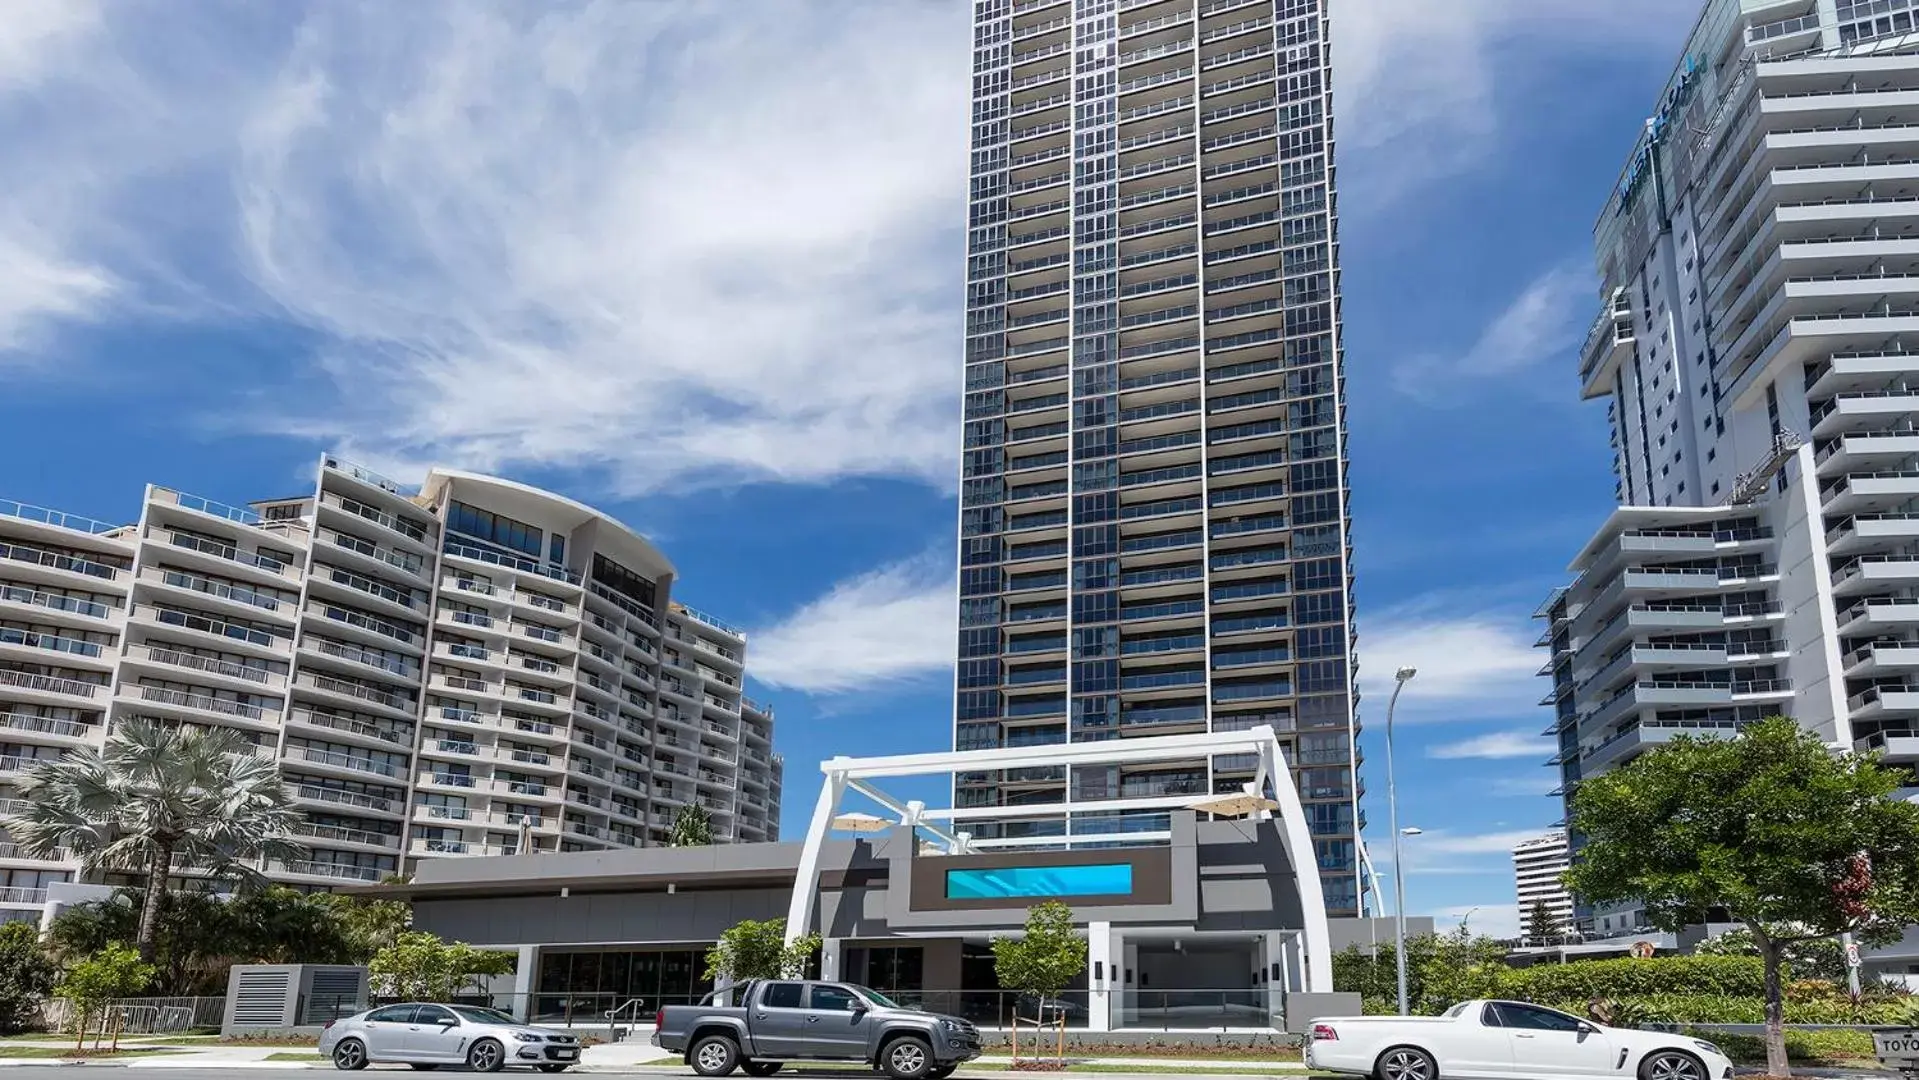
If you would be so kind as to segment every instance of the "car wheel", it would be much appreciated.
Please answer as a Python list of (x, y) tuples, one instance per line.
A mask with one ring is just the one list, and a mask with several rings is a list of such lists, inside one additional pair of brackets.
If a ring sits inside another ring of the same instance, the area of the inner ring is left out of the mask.
[(474, 1072), (489, 1073), (498, 1071), (504, 1067), (506, 1059), (505, 1051), (501, 1043), (493, 1039), (481, 1039), (473, 1044), (467, 1055), (467, 1065)]
[(782, 1062), (747, 1061), (743, 1063), (742, 1069), (749, 1077), (766, 1077), (777, 1073), (782, 1067)]
[(438, 1064), (432, 1063), (409, 1063), (410, 1067), (415, 1070), (422, 1071), (432, 1071), (438, 1068)]
[(1683, 1051), (1671, 1050), (1659, 1050), (1649, 1055), (1642, 1063), (1638, 1072), (1640, 1080), (1708, 1080), (1706, 1070), (1701, 1060)]
[(1438, 1080), (1438, 1069), (1435, 1061), (1428, 1053), (1415, 1047), (1394, 1047), (1382, 1054), (1376, 1063), (1375, 1072), (1376, 1080)]
[(693, 1046), (689, 1054), (690, 1063), (698, 1075), (710, 1077), (722, 1077), (730, 1074), (738, 1066), (740, 1059), (739, 1045), (731, 1038), (724, 1035), (711, 1035), (698, 1040)]
[(881, 1054), (881, 1069), (894, 1080), (923, 1080), (935, 1067), (930, 1044), (924, 1039), (917, 1036), (903, 1036), (886, 1045)]
[(336, 1069), (344, 1071), (357, 1071), (365, 1068), (368, 1062), (364, 1044), (357, 1039), (345, 1039), (337, 1044), (331, 1056)]
[(554, 1063), (544, 1063), (537, 1066), (538, 1070), (543, 1073), (555, 1074), (563, 1072), (570, 1067), (568, 1064)]

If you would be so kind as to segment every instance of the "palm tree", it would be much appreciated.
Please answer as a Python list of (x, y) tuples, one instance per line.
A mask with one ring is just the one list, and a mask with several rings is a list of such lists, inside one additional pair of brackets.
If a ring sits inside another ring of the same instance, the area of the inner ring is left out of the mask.
[(688, 804), (679, 809), (672, 823), (669, 844), (673, 847), (707, 846), (713, 843), (710, 816), (704, 807), (697, 804)]
[(190, 728), (135, 718), (119, 721), (102, 750), (81, 749), (31, 771), (21, 784), (29, 808), (4, 820), (5, 828), (27, 853), (46, 859), (62, 847), (74, 851), (87, 874), (107, 869), (145, 873), (146, 886), (135, 939), (143, 959), (151, 957), (161, 902), (177, 857), (249, 886), (264, 881), (261, 873), (241, 860), (260, 857), (299, 858), (305, 850), (287, 837), (302, 815), (290, 806), (275, 763), (255, 756), (246, 740), (232, 730)]

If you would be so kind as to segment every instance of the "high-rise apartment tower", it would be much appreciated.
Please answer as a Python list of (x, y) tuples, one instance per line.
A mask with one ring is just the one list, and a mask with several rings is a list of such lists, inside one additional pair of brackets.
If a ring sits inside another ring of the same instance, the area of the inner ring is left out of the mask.
[[(1919, 762), (1919, 211), (1919, 0), (1709, 0), (1595, 227), (1601, 306), (1578, 367), (1585, 397), (1608, 402), (1619, 507), (1573, 562), (1579, 579), (1544, 605), (1558, 755), (1563, 792), (1679, 734), (1726, 735), (1765, 715), (1787, 714), (1834, 746), (1878, 751), (1903, 768)], [(1631, 907), (1578, 912), (1585, 933), (1632, 933), (1643, 920)]]
[[(670, 600), (675, 571), (652, 543), (604, 514), (556, 494), (493, 477), (440, 469), (410, 488), (328, 455), (306, 494), (236, 507), (150, 485), (136, 523), (119, 526), (0, 499), (0, 812), (18, 808), (17, 774), (80, 747), (101, 747), (114, 723), (134, 717), (238, 732), (258, 755), (277, 761), (304, 820), (297, 831), (307, 857), (260, 867), (276, 880), (312, 887), (374, 882), (426, 857), (590, 850), (663, 844), (681, 807), (705, 807), (718, 841), (776, 840), (782, 763), (772, 752), (770, 712), (741, 695), (745, 641), (740, 631)], [(10, 842), (0, 842), (0, 919), (35, 918), (50, 886), (76, 879), (74, 859), (30, 859)]]
[[(1286, 740), (1334, 915), (1358, 910), (1356, 726), (1327, 9), (1322, 0), (975, 0), (956, 746), (974, 749), (1274, 726)], [(1171, 767), (1019, 770), (956, 777), (956, 807), (1001, 810), (968, 821), (979, 844), (1048, 846), (1150, 841), (1167, 826), (1163, 810), (1102, 811), (1102, 800), (1160, 797), (1168, 809), (1247, 782), (1253, 762), (1222, 757)]]
[[(1572, 929), (1573, 902), (1561, 879), (1570, 866), (1567, 837), (1562, 829), (1523, 842), (1511, 849), (1522, 938), (1538, 943), (1561, 936)], [(1542, 906), (1545, 920), (1535, 919)]]

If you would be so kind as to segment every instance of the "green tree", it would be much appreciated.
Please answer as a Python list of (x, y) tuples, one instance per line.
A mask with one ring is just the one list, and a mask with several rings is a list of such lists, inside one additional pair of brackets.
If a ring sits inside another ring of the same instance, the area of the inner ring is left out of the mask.
[(1474, 936), (1463, 921), (1453, 932), (1433, 936), (1419, 955), (1409, 941), (1408, 954), (1409, 966), (1417, 964), (1419, 993), (1416, 998), (1410, 998), (1412, 982), (1409, 978), (1409, 997), (1414, 1012), (1431, 1015), (1441, 1013), (1460, 1001), (1497, 996), (1501, 979), (1509, 969), (1505, 963), (1506, 947), (1500, 942), (1487, 936)]
[(514, 970), (514, 958), (508, 954), (477, 949), (463, 942), (447, 942), (430, 933), (411, 930), (400, 935), (394, 944), (381, 950), (371, 958), (368, 967), (379, 996), (432, 1001), (448, 1000), (470, 985), (475, 977), (508, 974)]
[(58, 968), (42, 944), (36, 927), (31, 922), (13, 921), (0, 926), (0, 1033), (14, 1033), (27, 1029), (35, 1020), (38, 1007), (57, 982)]
[[(399, 937), (412, 927), (412, 910), (410, 904), (402, 901), (380, 900), (337, 894), (317, 894), (314, 899), (328, 908), (349, 945), (350, 963), (363, 964), (380, 951), (397, 943)], [(394, 878), (387, 883), (404, 882), (404, 878)]]
[(1002, 988), (1034, 995), (1038, 1000), (1042, 1017), (1047, 999), (1057, 996), (1062, 989), (1087, 969), (1088, 944), (1075, 927), (1072, 910), (1064, 903), (1049, 900), (1030, 908), (1022, 936), (997, 936), (992, 943), (997, 981)]
[(137, 717), (119, 721), (102, 750), (80, 749), (26, 774), (21, 785), (28, 808), (4, 820), (4, 826), (27, 853), (47, 858), (63, 847), (76, 853), (85, 872), (128, 871), (145, 874), (146, 886), (134, 940), (143, 958), (151, 958), (162, 903), (176, 860), (185, 860), (249, 886), (264, 879), (244, 861), (263, 856), (285, 859), (299, 858), (304, 850), (288, 838), (301, 815), (289, 805), (275, 762), (258, 757), (237, 731), (165, 725)]
[[(137, 994), (151, 982), (155, 973), (153, 966), (143, 960), (136, 949), (115, 943), (97, 953), (72, 965), (58, 985), (59, 995), (70, 1002), (76, 1013), (76, 1048), (83, 1047), (88, 1021), (104, 1006), (111, 1002)], [(118, 1024), (112, 1027), (113, 1047), (117, 1049)]]
[[(149, 956), (156, 970), (154, 991), (163, 995), (218, 995), (225, 992), (228, 968), (237, 963), (365, 963), (373, 950), (362, 951), (350, 935), (351, 926), (335, 914), (336, 897), (275, 886), (225, 899), (199, 890), (172, 890), (162, 897)], [(134, 944), (143, 897), (139, 890), (121, 890), (110, 898), (68, 908), (51, 923), (48, 943), (57, 956), (69, 960), (86, 957), (110, 944)]]
[[(1847, 977), (1847, 963), (1842, 944), (1835, 938), (1815, 938), (1810, 940), (1789, 943), (1781, 948), (1782, 974), (1786, 980), (1813, 979), (1840, 981)], [(1718, 956), (1760, 956), (1759, 950), (1749, 929), (1736, 929), (1701, 942), (1695, 949), (1696, 954)]]
[(1526, 915), (1524, 929), (1524, 937), (1541, 944), (1550, 944), (1558, 942), (1565, 934), (1564, 926), (1544, 898), (1536, 899)]
[(752, 979), (798, 978), (803, 975), (808, 964), (821, 947), (821, 937), (815, 933), (804, 935), (789, 945), (785, 940), (785, 919), (764, 920), (744, 920), (724, 932), (707, 955), (705, 977), (719, 984), (734, 984)]
[(698, 804), (687, 804), (676, 812), (672, 825), (669, 843), (673, 847), (690, 847), (707, 846), (713, 843), (710, 815), (704, 807)]
[(1721, 911), (1749, 930), (1764, 966), (1766, 1040), (1769, 1071), (1789, 1076), (1783, 1033), (1785, 959), (1789, 946), (1850, 931), (1868, 943), (1896, 939), (1907, 923), (1919, 922), (1919, 806), (1892, 798), (1902, 780), (1870, 755), (1831, 754), (1819, 739), (1783, 717), (1752, 725), (1730, 740), (1679, 737), (1622, 768), (1583, 781), (1574, 799), (1572, 826), (1588, 840), (1567, 879), (1571, 888), (1593, 903), (1641, 900), (1652, 925), (1671, 933)]

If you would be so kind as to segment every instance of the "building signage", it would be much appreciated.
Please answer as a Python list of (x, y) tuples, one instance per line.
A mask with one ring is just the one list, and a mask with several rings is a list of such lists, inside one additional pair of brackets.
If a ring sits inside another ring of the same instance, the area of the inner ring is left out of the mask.
[(1673, 118), (1691, 99), (1702, 67), (1696, 54), (1689, 54), (1684, 59), (1679, 77), (1661, 101), (1659, 109), (1646, 123), (1646, 131), (1620, 183), (1618, 190), (1619, 212), (1624, 213), (1631, 205), (1640, 188), (1652, 171), (1657, 150), (1666, 140)]

